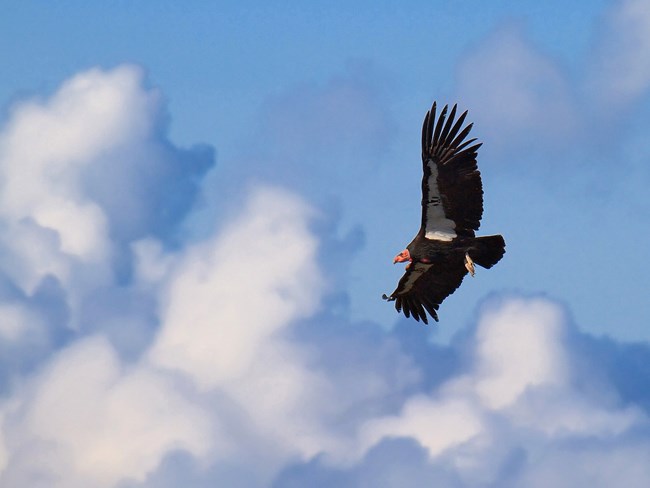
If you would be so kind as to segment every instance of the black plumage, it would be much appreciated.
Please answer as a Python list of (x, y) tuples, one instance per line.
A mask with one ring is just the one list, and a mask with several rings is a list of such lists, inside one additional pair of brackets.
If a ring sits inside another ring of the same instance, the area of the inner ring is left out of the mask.
[(422, 191), (422, 216), (420, 231), (403, 252), (396, 257), (396, 261), (410, 261), (394, 292), (389, 296), (384, 295), (384, 299), (395, 302), (396, 310), (428, 324), (427, 313), (437, 321), (437, 311), (442, 301), (458, 288), (466, 274), (474, 271), (473, 262), (488, 269), (498, 262), (505, 253), (505, 241), (501, 235), (476, 237), (475, 232), (479, 227), (483, 211), (483, 191), (480, 173), (477, 166), (477, 151), (482, 144), (473, 139), (465, 140), (472, 128), (472, 123), (462, 128), (467, 116), (467, 110), (456, 120), (457, 105), (453, 106), (447, 116), (448, 106), (444, 107), (436, 121), (436, 102), (427, 113), (422, 126), (422, 158), (423, 168)]

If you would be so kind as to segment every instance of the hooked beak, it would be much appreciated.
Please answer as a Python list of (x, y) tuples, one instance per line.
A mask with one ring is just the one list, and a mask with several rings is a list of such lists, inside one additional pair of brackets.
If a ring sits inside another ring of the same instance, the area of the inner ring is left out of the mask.
[(411, 261), (410, 253), (406, 248), (405, 250), (398, 254), (394, 259), (393, 264), (395, 264), (399, 262), (402, 262)]

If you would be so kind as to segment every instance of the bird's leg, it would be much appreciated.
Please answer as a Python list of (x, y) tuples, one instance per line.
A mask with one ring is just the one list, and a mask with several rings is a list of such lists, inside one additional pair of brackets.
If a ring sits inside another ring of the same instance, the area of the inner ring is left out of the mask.
[(473, 260), (472, 260), (467, 252), (465, 254), (465, 263), (464, 263), (466, 268), (472, 277), (474, 277), (475, 273), (475, 268)]

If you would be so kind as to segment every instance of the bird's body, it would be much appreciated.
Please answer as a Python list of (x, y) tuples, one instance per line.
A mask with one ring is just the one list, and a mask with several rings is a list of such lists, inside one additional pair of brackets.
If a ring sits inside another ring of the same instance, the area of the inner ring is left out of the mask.
[(427, 323), (427, 312), (437, 321), (437, 310), (444, 299), (456, 290), (468, 272), (474, 275), (474, 263), (488, 269), (499, 261), (505, 252), (505, 241), (501, 235), (476, 237), (475, 232), (479, 227), (483, 209), (483, 193), (481, 180), (476, 161), (477, 151), (481, 144), (470, 145), (476, 140), (463, 141), (472, 128), (471, 124), (460, 130), (468, 112), (463, 113), (455, 122), (456, 106), (452, 108), (450, 115), (446, 118), (447, 106), (442, 110), (439, 119), (435, 121), (436, 103), (425, 117), (422, 132), (422, 156), (423, 168), (422, 191), (422, 218), (420, 230), (405, 250), (396, 256), (394, 262), (409, 262), (397, 288), (386, 300), (395, 301), (396, 310)]
[(450, 259), (457, 255), (464, 256), (465, 250), (471, 246), (472, 240), (467, 238), (460, 238), (449, 242), (423, 238), (419, 235), (411, 241), (407, 248), (413, 261), (434, 262), (444, 261)]

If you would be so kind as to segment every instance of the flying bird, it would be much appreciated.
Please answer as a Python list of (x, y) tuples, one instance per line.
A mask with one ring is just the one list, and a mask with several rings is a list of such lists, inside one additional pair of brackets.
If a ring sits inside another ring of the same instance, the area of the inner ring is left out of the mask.
[(492, 268), (505, 254), (505, 241), (501, 235), (476, 237), (483, 211), (483, 192), (481, 179), (476, 160), (477, 151), (482, 144), (473, 139), (465, 141), (473, 125), (472, 123), (461, 129), (467, 115), (467, 110), (455, 121), (457, 106), (453, 105), (448, 117), (445, 105), (436, 122), (436, 102), (424, 118), (422, 133), (422, 161), (423, 165), (421, 226), (418, 233), (405, 250), (397, 255), (393, 262), (408, 262), (405, 273), (390, 296), (382, 295), (383, 299), (395, 302), (395, 309), (407, 316), (428, 323), (427, 312), (437, 322), (439, 305), (459, 287), (466, 274), (475, 275), (475, 263), (485, 268)]

